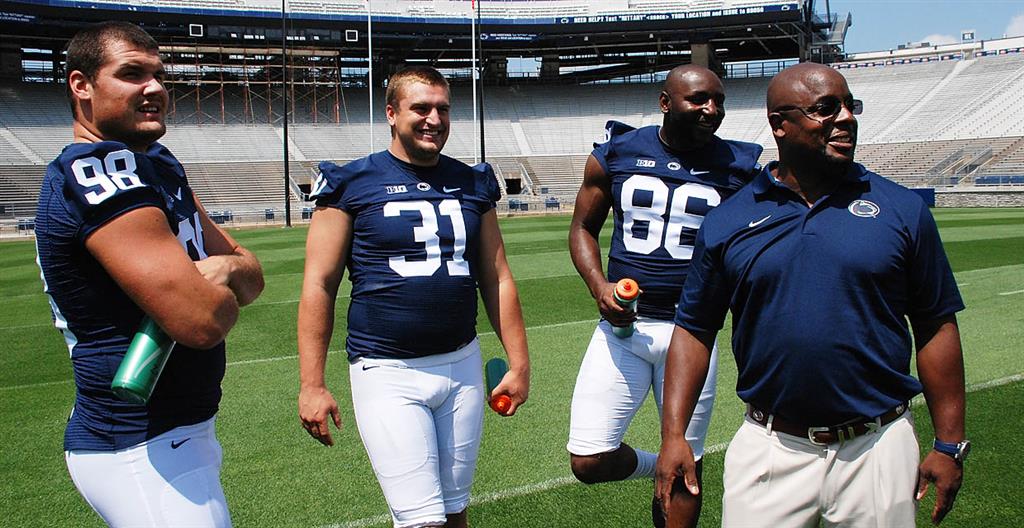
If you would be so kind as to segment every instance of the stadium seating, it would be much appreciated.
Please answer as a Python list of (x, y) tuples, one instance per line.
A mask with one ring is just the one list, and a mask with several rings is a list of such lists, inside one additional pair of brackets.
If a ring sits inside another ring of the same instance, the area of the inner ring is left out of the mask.
[[(284, 188), (280, 161), (264, 162), (220, 163), (184, 163), (190, 186), (203, 201), (204, 207), (209, 211), (250, 211), (278, 207), (283, 200)], [(306, 166), (294, 162), (289, 165), (290, 175), (293, 181), (307, 181), (310, 173)], [(292, 200), (300, 203), (301, 197), (292, 192)]]
[(4, 134), (0, 133), (0, 166), (5, 165), (22, 164), (29, 163), (32, 161), (19, 151), (8, 139), (4, 137)]
[(0, 165), (0, 219), (35, 217), (36, 203), (46, 166), (38, 165)]
[[(908, 186), (970, 184), (1016, 184), (1024, 171), (1024, 53), (1010, 53), (988, 57), (842, 69), (855, 95), (865, 101), (865, 111), (860, 117), (858, 160), (870, 168)], [(572, 197), (579, 186), (586, 157), (609, 119), (637, 126), (659, 123), (658, 84), (611, 84), (556, 87), (527, 84), (486, 88), (484, 110), (487, 158), (511, 179), (521, 179), (530, 193)], [(244, 87), (230, 86), (212, 96), (176, 86), (167, 136), (162, 140), (188, 167), (203, 198), (222, 208), (280, 203), (281, 160), (283, 151), (278, 98), (272, 93), (248, 93)], [(4, 168), (0, 202), (10, 212), (34, 201), (43, 167), (71, 140), (70, 118), (62, 86), (2, 84), (0, 88), (0, 167)], [(294, 182), (306, 183), (310, 168), (321, 159), (350, 160), (387, 147), (391, 137), (383, 114), (384, 90), (375, 91), (371, 146), (369, 100), (366, 89), (343, 88), (338, 108), (309, 108), (315, 97), (298, 90), (289, 135)], [(767, 147), (762, 162), (775, 158), (774, 143), (765, 119), (764, 98), (768, 78), (726, 79), (727, 115), (719, 136), (759, 143)], [(468, 86), (453, 85), (452, 130), (445, 153), (471, 163), (478, 157), (478, 126), (473, 122), (472, 93)]]

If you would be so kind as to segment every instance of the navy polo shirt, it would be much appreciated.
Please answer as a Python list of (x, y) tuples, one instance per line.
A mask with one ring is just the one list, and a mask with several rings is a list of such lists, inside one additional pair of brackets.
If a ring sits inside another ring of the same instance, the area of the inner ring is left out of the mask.
[(697, 237), (693, 260), (677, 309), (675, 324), (694, 332), (718, 332), (729, 309), (733, 314), (733, 348), (738, 368), (737, 392), (742, 400), (788, 420), (815, 426), (839, 424), (855, 418), (876, 416), (921, 392), (921, 384), (909, 374), (913, 340), (906, 320), (925, 321), (951, 315), (964, 308), (930, 211), (918, 195), (854, 163), (837, 189), (809, 208), (799, 196), (774, 180), (770, 172), (777, 164), (772, 162), (751, 183), (707, 215)]

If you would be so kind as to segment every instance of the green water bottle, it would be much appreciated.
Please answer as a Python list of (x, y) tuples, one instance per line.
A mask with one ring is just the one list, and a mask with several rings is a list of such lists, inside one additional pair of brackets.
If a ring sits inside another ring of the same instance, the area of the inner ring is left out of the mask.
[[(628, 311), (635, 311), (638, 301), (640, 290), (637, 282), (632, 279), (624, 278), (617, 282), (614, 292), (614, 296), (617, 303)], [(631, 323), (627, 326), (612, 326), (613, 334), (620, 338), (626, 338), (632, 336), (635, 330), (635, 323)]]
[(503, 416), (507, 416), (512, 402), (509, 396), (504, 394), (496, 396), (492, 394), (497, 385), (499, 384), (508, 370), (508, 366), (504, 359), (498, 358), (492, 358), (485, 364), (485, 374), (486, 394), (489, 406), (497, 413)]
[(143, 405), (147, 403), (176, 343), (149, 317), (145, 315), (111, 383), (111, 389), (118, 398), (127, 402)]

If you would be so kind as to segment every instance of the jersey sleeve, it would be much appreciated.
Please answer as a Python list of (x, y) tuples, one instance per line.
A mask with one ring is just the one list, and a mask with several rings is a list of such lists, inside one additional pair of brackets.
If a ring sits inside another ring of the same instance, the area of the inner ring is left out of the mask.
[(631, 126), (617, 121), (611, 120), (606, 123), (603, 138), (599, 141), (594, 143), (594, 147), (592, 154), (601, 166), (606, 174), (610, 174), (609, 163), (610, 159), (614, 156), (614, 147), (617, 137), (636, 129)]
[(180, 181), (181, 185), (188, 186), (187, 176), (184, 168), (174, 155), (163, 145), (159, 143), (154, 143), (147, 151), (147, 157), (156, 165), (175, 175)]
[(929, 320), (947, 316), (964, 309), (964, 305), (956, 284), (955, 279), (946, 255), (933, 217), (923, 201), (916, 197), (921, 202), (916, 225), (912, 230), (913, 236), (910, 250), (909, 267), (907, 275), (910, 280), (908, 314), (912, 321)]
[(730, 164), (730, 168), (734, 169), (738, 173), (745, 175), (745, 180), (749, 182), (760, 172), (761, 166), (758, 161), (764, 149), (760, 144), (737, 141), (728, 141), (729, 148), (732, 152)]
[(141, 207), (154, 206), (164, 211), (166, 203), (156, 185), (156, 175), (153, 165), (146, 155), (134, 153), (121, 143), (108, 141), (99, 143), (71, 145), (61, 156), (60, 167), (65, 176), (63, 189), (69, 213), (78, 218), (80, 223), (78, 235), (83, 240), (98, 228), (122, 214)]
[(751, 179), (759, 173), (761, 169), (761, 165), (758, 161), (764, 149), (762, 145), (751, 143), (742, 143), (741, 148), (745, 155), (743, 156), (744, 162), (743, 168), (749, 174)]
[(344, 191), (354, 174), (344, 166), (339, 166), (333, 162), (325, 161), (319, 164), (320, 173), (314, 183), (310, 195), (310, 200), (314, 200), (317, 206), (328, 207), (349, 211), (351, 206), (345, 201)]
[(490, 203), (491, 208), (494, 208), (501, 196), (500, 188), (495, 174), (492, 167), (489, 163), (483, 162), (472, 167), (475, 177), (482, 180), (484, 193), (483, 194)]

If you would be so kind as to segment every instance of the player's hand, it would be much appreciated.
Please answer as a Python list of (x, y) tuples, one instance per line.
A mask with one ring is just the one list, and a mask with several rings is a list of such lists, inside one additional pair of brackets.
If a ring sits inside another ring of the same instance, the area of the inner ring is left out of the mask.
[(616, 300), (614, 294), (616, 283), (612, 282), (608, 282), (602, 286), (600, 291), (596, 297), (596, 300), (600, 314), (606, 320), (613, 326), (627, 327), (637, 319), (637, 313), (633, 310), (628, 310), (619, 304)]
[(680, 438), (676, 440), (663, 440), (657, 461), (655, 473), (655, 495), (660, 501), (667, 516), (671, 502), (671, 494), (674, 481), (678, 478), (684, 479), (685, 488), (694, 496), (700, 494), (696, 473), (696, 467), (692, 449), (686, 439)]
[(196, 267), (206, 280), (214, 284), (230, 287), (231, 274), (233, 269), (233, 264), (230, 259), (230, 256), (222, 255), (216, 255), (194, 262)]
[(931, 516), (933, 524), (938, 525), (951, 510), (957, 494), (962, 484), (963, 469), (950, 456), (931, 450), (920, 465), (919, 469), (916, 499), (920, 501), (926, 494), (930, 483), (934, 483), (936, 490), (935, 506)]
[(500, 383), (497, 385), (489, 396), (489, 398), (503, 394), (508, 395), (511, 399), (511, 405), (505, 416), (510, 416), (514, 415), (519, 406), (523, 404), (528, 398), (530, 379), (529, 371), (521, 372), (511, 368), (503, 377)]
[(329, 390), (322, 386), (316, 387), (303, 386), (300, 390), (298, 402), (300, 419), (303, 427), (312, 437), (326, 446), (332, 446), (334, 442), (329, 429), (328, 416), (333, 420), (335, 426), (340, 430), (341, 422), (339, 407)]

